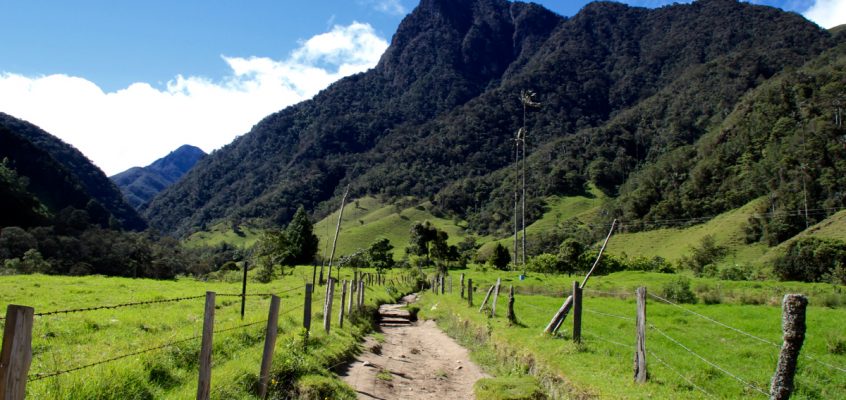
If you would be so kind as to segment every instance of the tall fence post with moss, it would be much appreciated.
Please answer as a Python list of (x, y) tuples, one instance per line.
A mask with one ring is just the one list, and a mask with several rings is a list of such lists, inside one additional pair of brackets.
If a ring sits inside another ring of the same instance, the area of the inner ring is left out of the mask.
[(786, 294), (783, 300), (783, 314), (782, 319), (783, 343), (778, 362), (776, 371), (772, 379), (770, 394), (772, 400), (787, 400), (794, 390), (794, 379), (800, 351), (803, 344), (806, 330), (806, 310), (808, 302), (807, 297), (797, 294)]
[(27, 376), (32, 360), (32, 334), (34, 311), (32, 307), (9, 305), (6, 312), (2, 351), (0, 355), (0, 398), (11, 400), (24, 399), (26, 390)]

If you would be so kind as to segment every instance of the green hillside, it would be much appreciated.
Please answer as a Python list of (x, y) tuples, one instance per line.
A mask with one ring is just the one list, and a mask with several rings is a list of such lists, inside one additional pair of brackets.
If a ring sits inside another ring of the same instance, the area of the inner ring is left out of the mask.
[[(461, 241), (465, 236), (464, 229), (451, 220), (437, 217), (431, 214), (429, 203), (403, 209), (399, 206), (385, 204), (372, 197), (365, 197), (348, 203), (344, 211), (336, 252), (336, 257), (341, 255), (350, 254), (360, 248), (366, 248), (378, 238), (387, 238), (395, 248), (394, 253), (394, 259), (401, 259), (405, 254), (405, 248), (408, 243), (410, 229), (414, 223), (428, 221), (438, 228), (449, 234), (448, 244), (455, 244)], [(331, 246), (334, 235), (338, 217), (337, 210), (315, 224), (314, 229), (321, 243), (321, 256), (325, 245)], [(329, 247), (327, 254), (332, 251)]]

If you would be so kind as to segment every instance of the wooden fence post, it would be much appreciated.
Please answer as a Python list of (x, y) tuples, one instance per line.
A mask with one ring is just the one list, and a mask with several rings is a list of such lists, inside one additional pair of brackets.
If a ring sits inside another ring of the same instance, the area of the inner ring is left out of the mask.
[(345, 304), (347, 293), (347, 281), (343, 279), (342, 284), (342, 291), (340, 299), (341, 303), (340, 302), (339, 319), (338, 323), (339, 325), (339, 329), (342, 329), (344, 320)]
[(32, 307), (13, 305), (7, 305), (2, 349), (0, 353), (0, 398), (11, 400), (24, 400), (28, 373), (32, 359), (32, 349), (31, 345), (34, 311)]
[(358, 301), (357, 308), (360, 311), (362, 308), (364, 303), (365, 295), (365, 284), (364, 280), (360, 280), (359, 283)]
[(789, 398), (794, 388), (794, 376), (796, 371), (798, 358), (804, 340), (806, 329), (806, 310), (808, 302), (806, 296), (795, 294), (786, 294), (783, 300), (783, 314), (782, 318), (783, 338), (783, 343), (776, 370), (771, 383), (770, 395), (772, 400), (785, 400)]
[(516, 317), (514, 311), (514, 302), (515, 302), (513, 285), (510, 285), (509, 294), (509, 298), (507, 310), (507, 320), (512, 324), (516, 324)]
[(558, 329), (560, 325), (566, 317), (572, 307), (573, 299), (572, 294), (566, 298), (564, 302), (545, 329), (543, 333), (550, 334), (554, 334)]
[(355, 280), (350, 281), (349, 299), (347, 307), (347, 314), (351, 316), (353, 312), (354, 303), (354, 299), (356, 292), (357, 281)]
[(580, 286), (578, 281), (575, 281), (573, 285), (573, 341), (576, 343), (580, 343), (581, 339), (581, 328), (582, 306), (582, 290)]
[(636, 383), (645, 383), (648, 377), (647, 368), (645, 344), (646, 322), (646, 287), (639, 287), (636, 291), (637, 304), (636, 325), (637, 336), (634, 360), (634, 378)]
[(462, 273), (460, 279), (460, 298), (463, 299), (464, 299), (465, 288), (464, 285), (465, 278), (464, 273)]
[(240, 312), (241, 320), (243, 320), (245, 315), (246, 291), (247, 284), (248, 266), (248, 262), (244, 260), (243, 277), (242, 287), (241, 302), (241, 308)]
[(306, 332), (310, 332), (311, 318), (311, 310), (312, 294), (314, 286), (311, 284), (306, 284), (305, 296), (304, 300), (303, 309), (304, 312), (303, 317), (303, 326), (306, 330)]
[(440, 293), (441, 295), (445, 294), (445, 284), (446, 276), (442, 274), (440, 276)]
[(331, 317), (334, 294), (334, 287), (335, 279), (329, 276), (327, 283), (327, 294), (324, 303), (324, 319), (323, 321), (324, 325), (324, 329), (329, 335), (331, 327)]
[(496, 312), (496, 307), (500, 289), (501, 282), (501, 278), (497, 278), (496, 284), (495, 284), (492, 302), (491, 312), (491, 316), (495, 318)]
[(496, 285), (492, 285), (487, 292), (485, 297), (479, 309), (479, 312), (482, 312), (484, 309), (488, 301), (495, 286)]
[(262, 358), (260, 373), (259, 392), (259, 398), (264, 399), (267, 393), (271, 364), (276, 342), (278, 330), (278, 319), (280, 299), (276, 295), (272, 295), (270, 305), (266, 330), (266, 335)]
[(210, 395), (211, 371), (212, 365), (211, 365), (213, 341), (215, 304), (215, 292), (206, 292), (206, 297), (204, 313), (204, 318), (201, 349), (199, 357), (199, 373), (197, 395), (197, 400), (208, 400)]
[(468, 305), (473, 308), (473, 303), (472, 296), (473, 290), (472, 279), (468, 277), (467, 284), (467, 295)]

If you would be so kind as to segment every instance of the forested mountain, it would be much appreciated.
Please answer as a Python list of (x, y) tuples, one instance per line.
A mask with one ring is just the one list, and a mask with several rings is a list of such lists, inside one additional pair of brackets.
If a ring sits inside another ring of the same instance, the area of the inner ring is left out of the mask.
[[(4, 173), (8, 178), (2, 182), (4, 194), (1, 226), (31, 226), (38, 225), (63, 212), (68, 212), (73, 209), (86, 211), (92, 223), (105, 227), (139, 230), (146, 228), (146, 223), (133, 208), (126, 203), (117, 187), (79, 151), (66, 143), (35, 126), (0, 112), (0, 160), (4, 160)], [(32, 204), (39, 212), (32, 213)]]
[[(745, 94), (783, 71), (797, 68), (835, 44), (831, 34), (795, 14), (731, 0), (704, 0), (652, 10), (604, 2), (590, 4), (572, 18), (563, 18), (537, 5), (499, 0), (424, 0), (400, 25), (388, 50), (374, 69), (339, 81), (311, 99), (267, 117), (245, 135), (199, 162), (180, 182), (162, 192), (145, 211), (153, 227), (183, 235), (217, 219), (260, 219), (276, 224), (288, 221), (299, 203), (321, 214), (349, 182), (354, 195), (373, 194), (394, 198), (408, 195), (431, 198), (443, 212), (465, 218), (476, 232), (494, 233), (508, 226), (515, 176), (513, 139), (524, 118), (519, 93), (532, 89), (542, 107), (527, 112), (530, 196), (529, 218), (540, 215), (542, 195), (582, 192), (589, 180), (613, 196), (631, 197), (631, 177), (697, 143), (708, 131), (719, 127)], [(629, 210), (622, 199), (608, 210), (636, 219), (651, 218), (650, 209)], [(669, 210), (660, 216), (685, 215), (685, 211)]]
[(197, 147), (189, 145), (184, 145), (145, 167), (134, 167), (115, 175), (110, 178), (120, 189), (128, 203), (137, 209), (148, 202), (157, 194), (174, 183), (196, 164), (206, 153)]

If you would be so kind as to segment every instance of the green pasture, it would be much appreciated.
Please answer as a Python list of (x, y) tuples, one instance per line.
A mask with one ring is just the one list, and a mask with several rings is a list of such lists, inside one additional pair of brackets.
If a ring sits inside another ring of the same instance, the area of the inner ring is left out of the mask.
[[(34, 399), (75, 399), (82, 398), (115, 399), (192, 398), (196, 396), (198, 354), (202, 329), (204, 298), (190, 300), (93, 311), (36, 316), (33, 329), (33, 360), (29, 376), (33, 379), (45, 374), (68, 370), (111, 358), (160, 346), (165, 347), (100, 365), (28, 382), (27, 397)], [(224, 295), (241, 293), (241, 282), (206, 282), (185, 278), (172, 281), (101, 277), (73, 277), (30, 275), (0, 276), (0, 306), (16, 304), (34, 307), (36, 313), (145, 301), (201, 296), (207, 291), (216, 291), (215, 331), (214, 344), (212, 379), (212, 399), (253, 399), (259, 370), (270, 298), (259, 296), (247, 297), (245, 318), (240, 317), (240, 297)], [(328, 336), (322, 328), (322, 300), (325, 294), (323, 286), (315, 291), (312, 306), (312, 327), (307, 350), (303, 350), (302, 320), (305, 282), (311, 282), (312, 267), (299, 267), (267, 284), (249, 281), (247, 294), (276, 293), (281, 299), (279, 322), (280, 336), (277, 341), (273, 372), (273, 385), (278, 391), (298, 390), (302, 392), (324, 388), (298, 387), (320, 383), (341, 398), (355, 398), (351, 391), (335, 380), (327, 368), (347, 359), (370, 326), (366, 318), (351, 324), (348, 317), (343, 329), (337, 329), (337, 313), (340, 306), (340, 287), (333, 303), (333, 330)], [(380, 302), (390, 302), (401, 292), (381, 286), (367, 288), (366, 302), (370, 307)], [(344, 270), (340, 278), (350, 278), (353, 272)]]
[[(420, 300), (421, 317), (437, 319), (440, 326), (472, 348), (478, 360), (499, 376), (518, 376), (529, 373), (574, 397), (591, 397), (623, 399), (671, 398), (767, 398), (757, 390), (768, 391), (781, 343), (781, 297), (788, 292), (809, 293), (810, 301), (807, 316), (808, 330), (797, 377), (797, 399), (828, 399), (846, 397), (846, 335), (841, 328), (846, 321), (846, 308), (825, 306), (825, 296), (842, 296), (838, 287), (813, 284), (770, 282), (765, 283), (723, 282), (691, 278), (691, 286), (720, 287), (736, 296), (760, 299), (765, 302), (733, 303), (726, 293), (727, 304), (699, 304), (670, 305), (650, 295), (647, 300), (647, 358), (650, 380), (645, 386), (633, 383), (632, 363), (635, 339), (635, 286), (647, 286), (649, 293), (661, 296), (662, 287), (673, 275), (627, 272), (592, 278), (585, 293), (581, 345), (572, 343), (572, 316), (568, 317), (556, 337), (546, 337), (541, 333), (564, 299), (563, 287), (570, 288), (575, 277), (532, 277), (524, 281), (496, 272), (452, 271), (454, 286), (452, 292), (442, 296), (426, 291)], [(478, 309), (489, 286), (498, 277), (504, 278), (495, 318), (489, 318)], [(474, 304), (471, 308), (459, 295), (456, 276), (462, 272), (474, 280)], [(505, 318), (508, 286), (516, 286), (515, 309), (518, 325), (510, 326)], [(562, 294), (546, 295), (534, 291), (533, 278), (562, 288)], [(686, 311), (693, 311), (754, 336), (750, 337)], [(674, 340), (687, 347), (692, 353), (673, 342)], [(705, 363), (699, 356), (714, 364)]]

